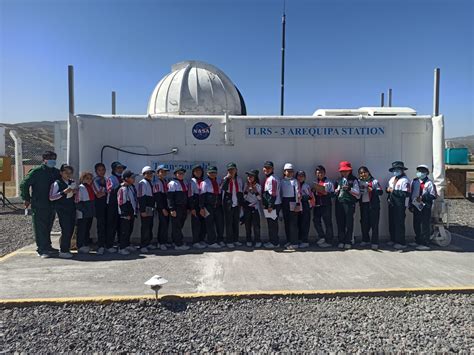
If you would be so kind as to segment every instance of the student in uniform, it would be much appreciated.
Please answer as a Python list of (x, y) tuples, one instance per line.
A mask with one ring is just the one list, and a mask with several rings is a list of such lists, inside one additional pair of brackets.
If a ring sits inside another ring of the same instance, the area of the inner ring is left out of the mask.
[(94, 177), (92, 185), (95, 195), (94, 203), (95, 205), (95, 212), (97, 232), (98, 248), (96, 252), (99, 256), (100, 255), (104, 254), (106, 246), (107, 236), (107, 194), (105, 172), (106, 174), (106, 166), (102, 163), (97, 163), (94, 167), (95, 172), (96, 176)]
[(106, 246), (107, 252), (111, 253), (115, 253), (117, 251), (114, 245), (116, 235), (120, 235), (119, 229), (121, 224), (120, 217), (118, 209), (117, 200), (117, 193), (123, 180), (122, 179), (122, 174), (126, 166), (117, 161), (116, 161), (111, 164), (112, 174), (106, 179), (107, 201), (107, 235)]
[(360, 194), (359, 186), (357, 178), (352, 173), (352, 167), (350, 162), (346, 161), (342, 161), (339, 165), (340, 178), (335, 181), (335, 189), (336, 201), (335, 205), (336, 211), (336, 218), (338, 229), (338, 248), (350, 249), (352, 246), (355, 204), (359, 198)]
[(274, 164), (270, 161), (265, 161), (263, 168), (263, 172), (265, 176), (262, 188), (263, 192), (262, 199), (264, 209), (269, 213), (276, 212), (276, 218), (272, 218), (270, 217), (266, 218), (268, 227), (269, 241), (264, 244), (264, 247), (269, 249), (277, 247), (279, 244), (279, 238), (278, 231), (279, 223), (278, 219), (281, 208), (280, 181), (274, 174)]
[[(380, 200), (379, 196), (383, 195), (383, 190), (379, 182), (371, 174), (367, 167), (362, 166), (358, 169), (359, 177), (360, 198), (359, 202), (360, 210), (360, 218), (362, 237), (362, 241), (360, 245), (364, 247), (370, 244), (373, 250), (378, 250), (379, 238), (379, 229), (378, 231), (380, 214)], [(370, 230), (371, 232), (371, 236), (369, 236)]]
[(227, 174), (224, 178), (222, 183), (223, 203), (224, 215), (226, 230), (226, 241), (228, 249), (243, 245), (239, 240), (239, 229), (240, 213), (243, 200), (243, 183), (241, 178), (237, 174), (237, 167), (235, 163), (229, 163), (227, 166)]
[(207, 247), (207, 244), (205, 243), (206, 229), (206, 222), (204, 217), (200, 215), (199, 200), (200, 190), (203, 179), (204, 172), (201, 165), (196, 165), (192, 167), (192, 177), (188, 186), (189, 208), (191, 212), (191, 224), (193, 243), (193, 247), (197, 249), (203, 249)]
[(58, 216), (59, 222), (61, 229), (60, 248), (59, 257), (62, 258), (68, 259), (73, 257), (70, 251), (71, 239), (73, 235), (75, 225), (76, 213), (74, 196), (77, 190), (76, 183), (72, 180), (73, 168), (67, 164), (63, 164), (60, 168), (60, 172), (61, 178), (55, 181), (51, 186), (49, 195), (49, 199), (53, 204), (55, 210)]
[(157, 234), (157, 238), (159, 247), (162, 251), (167, 251), (169, 224), (169, 213), (167, 199), (168, 182), (166, 177), (169, 170), (165, 165), (158, 165), (156, 172), (156, 178), (154, 182), (154, 195), (158, 217), (159, 222)]
[(394, 175), (389, 181), (386, 191), (388, 195), (389, 224), (390, 242), (386, 243), (391, 246), (392, 244), (395, 249), (402, 250), (406, 249), (405, 232), (405, 225), (406, 209), (410, 195), (410, 181), (405, 173), (407, 169), (402, 161), (394, 161), (389, 171)]
[(284, 168), (284, 176), (281, 182), (281, 193), (282, 207), (286, 238), (286, 242), (285, 247), (292, 249), (298, 249), (298, 215), (301, 210), (300, 193), (299, 184), (294, 175), (294, 166), (290, 163), (285, 163)]
[(77, 245), (78, 253), (88, 254), (91, 251), (87, 242), (90, 236), (90, 231), (92, 224), (93, 218), (95, 215), (95, 194), (92, 186), (93, 176), (91, 172), (82, 172), (79, 180), (80, 184), (77, 193), (75, 194), (76, 210), (77, 240)]
[(437, 198), (437, 193), (435, 185), (429, 178), (429, 169), (427, 165), (419, 165), (417, 168), (416, 178), (411, 182), (410, 210), (413, 214), (413, 224), (415, 235), (416, 235), (415, 242), (410, 245), (421, 251), (430, 250), (429, 244), (431, 232), (430, 225), (433, 201)]
[(185, 251), (190, 247), (183, 243), (183, 236), (182, 229), (187, 218), (188, 194), (186, 183), (184, 181), (184, 177), (186, 170), (183, 168), (176, 168), (174, 171), (174, 178), (168, 183), (167, 196), (168, 208), (170, 212), (171, 220), (172, 236), (175, 246), (175, 250)]
[(309, 247), (308, 238), (310, 228), (311, 214), (311, 210), (314, 205), (314, 196), (310, 186), (305, 182), (306, 176), (305, 171), (297, 171), (296, 177), (299, 186), (301, 205), (301, 211), (298, 215), (298, 238), (300, 242), (298, 247), (302, 249)]
[(127, 169), (123, 174), (123, 180), (117, 194), (118, 209), (120, 217), (120, 227), (119, 250), (119, 254), (124, 255), (128, 255), (132, 252), (136, 251), (136, 248), (130, 244), (130, 238), (132, 234), (134, 226), (134, 221), (138, 213), (138, 207), (137, 192), (134, 185), (135, 183), (136, 174)]
[(155, 205), (155, 201), (153, 191), (153, 181), (154, 170), (149, 166), (142, 167), (142, 173), (143, 179), (139, 180), (137, 195), (141, 221), (141, 234), (140, 253), (146, 253), (157, 248), (152, 244), (153, 234), (153, 225)]
[(244, 222), (246, 233), (246, 247), (252, 247), (252, 228), (254, 235), (254, 244), (256, 248), (262, 247), (260, 231), (260, 205), (262, 190), (258, 177), (258, 170), (252, 170), (247, 172), (246, 171), (247, 179), (244, 188), (243, 195), (244, 201), (243, 205), (244, 215)]
[[(324, 248), (330, 247), (333, 242), (332, 204), (331, 199), (334, 193), (334, 186), (332, 181), (327, 178), (325, 167), (321, 165), (318, 165), (315, 170), (316, 181), (313, 182), (312, 190), (315, 198), (315, 205), (313, 211), (313, 223), (317, 232), (318, 239), (316, 243), (319, 247)], [(323, 230), (322, 222), (324, 222), (324, 228)]]
[(207, 170), (207, 177), (201, 184), (199, 200), (200, 215), (205, 219), (209, 248), (218, 249), (226, 245), (223, 241), (224, 227), (224, 219), (222, 205), (222, 197), (220, 183), (217, 177), (217, 168), (214, 166), (209, 166)]

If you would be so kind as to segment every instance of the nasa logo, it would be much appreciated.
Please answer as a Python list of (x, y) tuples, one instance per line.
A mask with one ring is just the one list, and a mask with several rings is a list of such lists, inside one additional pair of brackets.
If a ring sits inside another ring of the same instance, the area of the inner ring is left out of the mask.
[(210, 134), (210, 127), (213, 125), (209, 125), (203, 122), (199, 122), (194, 125), (192, 129), (192, 133), (195, 138), (199, 140), (204, 140), (208, 138)]

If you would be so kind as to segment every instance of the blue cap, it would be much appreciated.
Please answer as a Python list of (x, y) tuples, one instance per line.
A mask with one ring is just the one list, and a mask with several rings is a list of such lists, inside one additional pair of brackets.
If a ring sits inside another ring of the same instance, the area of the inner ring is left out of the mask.
[(157, 172), (161, 170), (165, 171), (169, 171), (169, 170), (165, 165), (161, 164), (160, 166), (159, 164), (156, 170)]

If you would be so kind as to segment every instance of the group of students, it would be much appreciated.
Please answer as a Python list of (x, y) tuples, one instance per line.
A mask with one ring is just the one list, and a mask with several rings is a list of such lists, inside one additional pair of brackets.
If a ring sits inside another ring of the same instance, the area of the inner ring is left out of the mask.
[[(189, 183), (184, 180), (186, 169), (179, 167), (174, 169), (172, 178), (167, 180), (169, 170), (162, 164), (155, 170), (146, 165), (141, 172), (143, 178), (136, 184), (136, 175), (119, 162), (112, 162), (110, 176), (106, 177), (106, 167), (102, 162), (95, 165), (95, 176), (90, 172), (81, 172), (78, 185), (72, 180), (74, 168), (63, 163), (57, 176), (46, 168), (56, 169), (47, 158), (42, 173), (49, 178), (55, 176), (49, 190), (48, 198), (58, 216), (61, 229), (60, 258), (71, 258), (70, 244), (76, 225), (78, 253), (90, 253), (90, 231), (93, 219), (97, 221), (97, 254), (112, 253), (127, 255), (138, 249), (130, 243), (136, 217), (141, 219), (140, 253), (145, 253), (157, 249), (166, 250), (171, 247), (184, 251), (190, 248), (184, 241), (182, 229), (190, 212), (193, 248), (204, 249), (234, 248), (243, 245), (239, 239), (239, 226), (244, 223), (247, 247), (275, 248), (280, 246), (290, 249), (307, 248), (311, 216), (317, 233), (317, 246), (325, 248), (335, 245), (343, 250), (352, 248), (355, 208), (359, 203), (362, 238), (361, 245), (377, 250), (379, 242), (380, 197), (385, 191), (366, 166), (359, 167), (357, 178), (349, 161), (339, 163), (339, 176), (334, 182), (329, 179), (323, 166), (316, 166), (314, 182), (307, 182), (305, 171), (296, 171), (291, 162), (284, 165), (282, 179), (275, 175), (273, 161), (263, 163), (263, 178), (260, 182), (258, 170), (247, 170), (245, 182), (238, 174), (236, 163), (227, 163), (227, 174), (221, 179), (215, 166), (209, 166), (206, 170), (200, 165), (193, 166)], [(406, 207), (413, 213), (413, 222), (416, 239), (413, 245), (417, 250), (429, 250), (431, 207), (437, 196), (435, 185), (428, 177), (429, 167), (419, 164), (415, 178), (411, 182), (405, 173), (407, 169), (402, 161), (395, 161), (389, 171), (393, 173), (385, 190), (388, 201), (390, 244), (396, 249), (406, 249), (405, 232)], [(260, 228), (261, 215), (266, 219), (268, 227), (268, 242), (262, 243)], [(278, 228), (280, 212), (283, 217), (286, 241), (280, 243)], [(23, 189), (33, 184), (33, 177), (27, 176), (22, 190), (26, 204), (32, 198)], [(337, 241), (333, 233), (332, 210), (334, 198), (337, 229)], [(38, 246), (38, 254), (50, 256), (51, 244), (49, 239), (49, 246)], [(158, 217), (157, 239), (153, 241), (153, 226), (156, 213)], [(172, 243), (168, 239), (170, 226)], [(34, 225), (40, 222), (34, 218)]]

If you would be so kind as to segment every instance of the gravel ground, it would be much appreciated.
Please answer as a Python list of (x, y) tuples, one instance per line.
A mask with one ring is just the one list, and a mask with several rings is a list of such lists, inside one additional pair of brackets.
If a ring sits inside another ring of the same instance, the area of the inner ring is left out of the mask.
[(254, 351), (259, 352), (280, 351), (381, 352), (457, 352), (468, 353), (474, 351), (471, 317), (473, 295), (462, 294), (438, 295), (409, 295), (402, 297), (289, 298), (212, 300), (188, 302), (165, 302), (143, 301), (135, 303), (48, 305), (0, 309), (4, 320), (3, 324), (4, 352), (33, 352), (37, 353), (74, 351), (81, 352), (220, 352)]
[(449, 205), (450, 231), (474, 239), (474, 200), (462, 199), (452, 199), (447, 201), (449, 201)]

